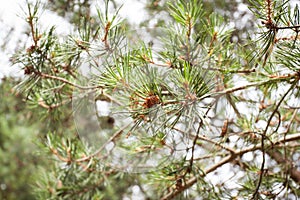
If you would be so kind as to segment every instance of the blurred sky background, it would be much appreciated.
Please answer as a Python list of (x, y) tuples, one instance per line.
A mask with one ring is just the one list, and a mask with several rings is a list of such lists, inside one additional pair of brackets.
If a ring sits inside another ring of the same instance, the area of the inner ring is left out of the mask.
[(19, 70), (10, 66), (9, 60), (14, 51), (16, 42), (20, 39), (21, 34), (24, 29), (25, 21), (20, 17), (16, 14), (20, 14), (21, 5), (25, 5), (25, 1), (21, 3), (23, 1), (13, 0), (8, 1), (4, 0), (0, 0), (0, 37), (0, 79), (4, 77), (9, 75), (16, 76), (21, 74)]

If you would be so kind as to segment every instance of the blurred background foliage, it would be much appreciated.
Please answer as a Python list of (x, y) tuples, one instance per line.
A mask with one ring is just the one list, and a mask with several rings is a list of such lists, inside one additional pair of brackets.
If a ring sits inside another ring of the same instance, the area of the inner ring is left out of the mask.
[(40, 167), (47, 167), (45, 156), (40, 156), (40, 150), (36, 140), (39, 138), (40, 131), (43, 126), (38, 117), (33, 110), (29, 109), (24, 100), (22, 95), (14, 95), (11, 88), (19, 81), (8, 77), (1, 80), (0, 91), (0, 97), (1, 101), (0, 106), (0, 172), (0, 199), (35, 199), (32, 188), (39, 176), (38, 173)]

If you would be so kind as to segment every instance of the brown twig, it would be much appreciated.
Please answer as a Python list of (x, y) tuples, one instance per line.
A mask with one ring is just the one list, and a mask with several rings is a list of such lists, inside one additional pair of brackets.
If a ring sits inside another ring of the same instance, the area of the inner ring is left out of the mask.
[[(264, 131), (261, 136), (261, 142), (262, 160), (260, 172), (259, 179), (255, 190), (252, 196), (252, 199), (257, 199), (257, 195), (259, 191), (260, 185), (261, 187), (262, 178), (264, 174), (265, 158), (266, 151), (265, 146), (265, 140), (268, 128), (269, 128), (272, 118), (274, 117), (276, 112), (278, 112), (278, 110), (281, 104), (289, 93), (291, 91), (294, 89), (295, 84), (293, 84), (282, 97), (273, 111), (267, 122), (267, 124)], [(284, 138), (285, 139), (286, 135)]]
[(273, 13), (273, 4), (272, 0), (265, 0), (266, 11), (267, 19), (267, 23), (271, 23), (270, 24), (272, 23)]
[(111, 22), (109, 21), (108, 21), (105, 27), (105, 31), (104, 36), (102, 40), (102, 43), (103, 41), (105, 43), (105, 47), (108, 48), (109, 48), (109, 45), (107, 39), (109, 31), (111, 26)]
[(77, 88), (79, 89), (86, 90), (93, 89), (102, 88), (102, 86), (82, 86), (75, 83), (71, 82), (68, 80), (64, 78), (51, 75), (39, 72), (35, 72), (35, 74), (36, 74), (42, 78), (46, 78), (60, 81), (61, 82), (62, 82)]
[(284, 158), (284, 156), (277, 150), (273, 149), (268, 151), (267, 150), (268, 155), (278, 163), (281, 164), (288, 164), (290, 169), (290, 175), (292, 179), (296, 182), (300, 184), (300, 171), (294, 166), (293, 165), (292, 161), (288, 159)]
[(237, 70), (231, 70), (219, 68), (210, 67), (208, 68), (207, 69), (207, 70), (216, 71), (222, 72), (235, 73), (247, 74), (251, 73), (256, 72), (256, 69), (255, 68), (251, 69)]
[(41, 100), (38, 101), (38, 105), (49, 110), (56, 108), (57, 108), (70, 102), (71, 102), (71, 99), (63, 101), (59, 103), (48, 105), (47, 105), (45, 101), (41, 99)]
[(262, 86), (275, 81), (281, 81), (279, 80), (286, 81), (287, 81), (293, 78), (295, 78), (299, 79), (299, 77), (298, 73), (293, 73), (295, 74), (282, 75), (278, 76), (278, 75), (269, 76), (269, 79), (267, 80), (262, 81), (258, 82), (251, 83), (241, 86), (231, 88), (221, 91), (217, 91), (219, 92), (212, 93), (202, 96), (200, 100), (203, 99), (211, 97), (217, 97), (221, 96), (225, 94), (229, 94), (234, 92), (246, 89), (251, 87), (255, 87)]

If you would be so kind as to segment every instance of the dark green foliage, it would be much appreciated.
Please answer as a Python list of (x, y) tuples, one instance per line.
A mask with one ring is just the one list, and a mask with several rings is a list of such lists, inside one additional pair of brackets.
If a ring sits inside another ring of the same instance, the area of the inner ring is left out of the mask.
[(11, 78), (4, 78), (1, 80), (0, 91), (0, 97), (1, 101), (0, 106), (0, 179), (0, 198), (9, 200), (12, 199), (36, 199), (33, 190), (34, 186), (38, 178), (39, 167), (44, 166), (44, 158), (38, 154), (38, 146), (33, 138), (37, 139), (39, 123), (38, 124), (37, 118), (32, 110), (29, 110), (24, 101), (24, 97), (20, 94), (16, 96), (13, 93), (12, 88), (18, 81)]

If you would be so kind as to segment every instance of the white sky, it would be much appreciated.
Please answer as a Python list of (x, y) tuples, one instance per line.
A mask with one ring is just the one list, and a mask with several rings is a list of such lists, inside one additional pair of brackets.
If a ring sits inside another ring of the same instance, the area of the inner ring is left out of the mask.
[(22, 13), (17, 11), (21, 11), (20, 4), (21, 6), (21, 1), (13, 0), (8, 1), (6, 0), (0, 0), (0, 31), (1, 29), (0, 36), (0, 78), (1, 78), (6, 75), (11, 75), (13, 76), (20, 72), (17, 68), (14, 68), (10, 67), (9, 60), (14, 50), (15, 49), (8, 49), (5, 51), (3, 51), (2, 45), (4, 45), (4, 42), (7, 41), (6, 39), (8, 32), (11, 28), (12, 28), (16, 29), (10, 34), (14, 34), (13, 37), (10, 37), (11, 39), (6, 46), (9, 47), (14, 47), (17, 43), (16, 39), (20, 37), (21, 33), (16, 35), (16, 32), (20, 33), (23, 30), (24, 20), (20, 19), (22, 18), (16, 15)]

